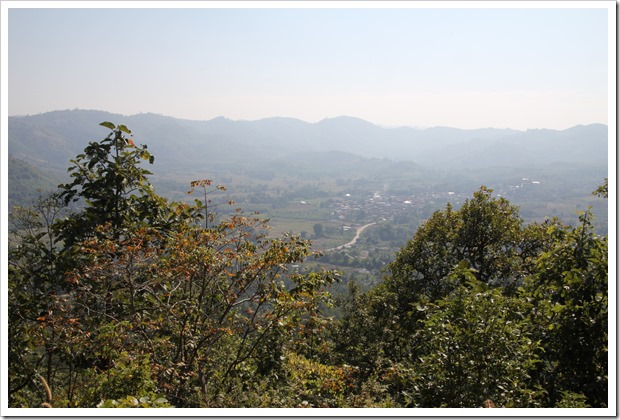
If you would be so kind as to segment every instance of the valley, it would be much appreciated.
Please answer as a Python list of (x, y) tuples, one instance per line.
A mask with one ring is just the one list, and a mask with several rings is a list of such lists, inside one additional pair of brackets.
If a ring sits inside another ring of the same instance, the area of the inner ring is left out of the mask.
[[(385, 266), (413, 235), (422, 222), (449, 203), (457, 209), (482, 185), (494, 189), (494, 195), (504, 197), (518, 207), (525, 222), (542, 221), (547, 217), (558, 217), (565, 224), (576, 224), (578, 212), (593, 207), (596, 232), (607, 233), (607, 203), (590, 194), (607, 176), (607, 127), (597, 124), (564, 130), (462, 130), (440, 127), (422, 130), (408, 128), (386, 129), (355, 118), (341, 117), (312, 124), (292, 119), (278, 118), (256, 121), (233, 121), (223, 118), (207, 121), (188, 121), (150, 114), (123, 116), (97, 111), (73, 110), (9, 119), (9, 194), (11, 205), (28, 205), (37, 195), (37, 189), (48, 190), (67, 179), (68, 162), (90, 142), (106, 134), (98, 124), (102, 121), (123, 122), (131, 129), (135, 143), (146, 143), (156, 162), (147, 166), (157, 193), (171, 200), (192, 201), (197, 197), (186, 194), (191, 180), (212, 179), (214, 185), (225, 185), (227, 190), (210, 192), (211, 208), (224, 216), (239, 207), (247, 213), (257, 212), (269, 221), (272, 236), (277, 237), (285, 233), (311, 240), (315, 249), (324, 254), (319, 260), (306, 263), (308, 269), (316, 269), (317, 263), (343, 271), (343, 285), (353, 278), (368, 287), (380, 281)], [(361, 226), (366, 226), (352, 246), (347, 246)]]

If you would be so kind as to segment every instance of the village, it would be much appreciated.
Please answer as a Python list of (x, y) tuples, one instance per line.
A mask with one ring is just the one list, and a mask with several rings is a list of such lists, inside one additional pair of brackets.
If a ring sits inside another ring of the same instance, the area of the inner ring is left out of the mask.
[[(443, 208), (448, 202), (457, 210), (467, 199), (471, 198), (471, 191), (466, 193), (450, 191), (439, 191), (405, 195), (394, 194), (389, 192), (383, 193), (379, 192), (369, 193), (365, 196), (354, 197), (350, 194), (345, 194), (341, 200), (328, 200), (330, 207), (333, 211), (331, 221), (335, 222), (340, 221), (353, 223), (359, 225), (372, 222), (391, 221), (399, 224), (413, 216), (417, 218), (427, 218), (433, 211)], [(540, 184), (541, 182), (522, 177), (520, 185), (510, 185), (494, 192), (495, 196), (508, 198), (527, 188)], [(352, 226), (344, 226), (344, 230), (348, 230)]]
[[(449, 202), (456, 206), (460, 206), (468, 196), (464, 194), (458, 194), (454, 192), (433, 192), (404, 196), (377, 192), (367, 197), (356, 199), (347, 194), (343, 200), (335, 201), (333, 205), (332, 221), (352, 222), (359, 225), (374, 222), (388, 221), (400, 223), (413, 217), (420, 218), (425, 218), (435, 210), (440, 208)], [(343, 226), (344, 230), (350, 229), (350, 226)]]

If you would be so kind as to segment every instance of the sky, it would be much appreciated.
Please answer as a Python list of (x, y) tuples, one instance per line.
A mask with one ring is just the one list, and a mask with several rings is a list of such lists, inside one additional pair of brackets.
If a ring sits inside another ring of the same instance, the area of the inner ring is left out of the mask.
[(236, 120), (254, 120), (274, 116), (291, 117), (311, 122), (348, 114), (384, 126), (447, 126), (461, 128), (541, 128), (564, 129), (580, 124), (608, 123), (610, 98), (610, 45), (608, 13), (615, 13), (615, 2), (583, 2), (579, 8), (567, 8), (568, 2), (552, 2), (553, 8), (529, 8), (539, 2), (508, 2), (516, 8), (447, 6), (436, 1), (421, 8), (410, 2), (386, 3), (367, 8), (359, 2), (336, 8), (334, 2), (313, 2), (306, 9), (292, 3), (253, 3), (251, 8), (211, 8), (208, 3), (189, 2), (193, 7), (156, 9), (150, 2), (136, 2), (137, 9), (118, 8), (118, 2), (107, 8), (59, 8), (76, 2), (43, 3), (57, 8), (18, 8), (20, 2), (8, 5), (8, 115), (36, 114), (61, 109), (95, 109), (128, 115), (148, 112), (195, 120), (207, 120), (220, 116)]

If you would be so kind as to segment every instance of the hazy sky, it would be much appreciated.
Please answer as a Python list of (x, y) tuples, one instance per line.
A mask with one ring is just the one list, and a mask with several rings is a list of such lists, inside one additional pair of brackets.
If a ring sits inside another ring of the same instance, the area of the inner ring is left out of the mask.
[[(150, 112), (188, 119), (208, 120), (218, 116), (250, 120), (273, 116), (295, 117), (310, 122), (342, 115), (356, 116), (380, 125), (445, 126), (464, 128), (494, 127), (563, 129), (579, 124), (608, 123), (608, 13), (615, 13), (615, 2), (606, 2), (608, 8), (390, 8), (352, 8), (152, 9), (75, 9), (9, 8), (8, 13), (8, 115), (33, 114), (59, 109), (97, 109), (124, 114)], [(521, 2), (525, 7), (539, 2)], [(596, 6), (602, 2), (583, 3)]]

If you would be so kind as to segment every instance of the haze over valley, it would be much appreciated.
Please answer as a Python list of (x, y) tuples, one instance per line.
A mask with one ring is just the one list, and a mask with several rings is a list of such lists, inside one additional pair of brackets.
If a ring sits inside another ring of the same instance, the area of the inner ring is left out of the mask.
[[(350, 241), (360, 226), (372, 223), (354, 247), (337, 250), (341, 255), (374, 255), (383, 260), (359, 266), (374, 269), (371, 282), (378, 281), (381, 266), (411, 237), (421, 222), (449, 202), (458, 208), (481, 184), (493, 189), (495, 196), (504, 196), (521, 209), (521, 215), (528, 221), (540, 221), (553, 215), (568, 223), (576, 223), (577, 213), (593, 206), (598, 231), (605, 233), (607, 228), (607, 204), (590, 194), (607, 176), (608, 126), (601, 124), (576, 126), (565, 130), (516, 130), (487, 128), (464, 130), (446, 127), (419, 129), (407, 127), (384, 128), (361, 119), (345, 116), (309, 123), (297, 119), (277, 117), (253, 121), (236, 121), (221, 117), (206, 121), (185, 120), (153, 114), (123, 115), (91, 110), (64, 110), (35, 115), (9, 118), (9, 194), (12, 204), (26, 204), (37, 195), (36, 188), (49, 189), (68, 179), (68, 164), (89, 142), (102, 139), (108, 132), (98, 123), (108, 121), (128, 126), (135, 144), (146, 144), (156, 160), (153, 165), (143, 164), (153, 173), (151, 179), (159, 193), (173, 200), (194, 200), (186, 194), (192, 180), (209, 179), (228, 188), (225, 192), (218, 191), (211, 200), (221, 203), (231, 200), (246, 211), (257, 211), (269, 219), (275, 236), (287, 231), (312, 239), (319, 250), (334, 249)], [(220, 206), (217, 211), (232, 211), (226, 206)]]

